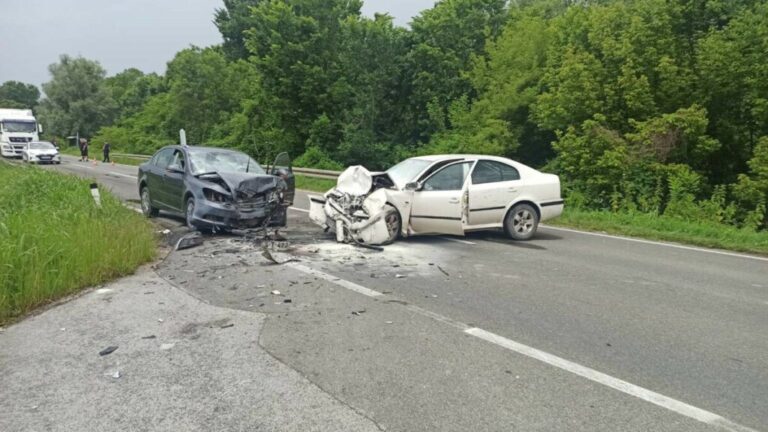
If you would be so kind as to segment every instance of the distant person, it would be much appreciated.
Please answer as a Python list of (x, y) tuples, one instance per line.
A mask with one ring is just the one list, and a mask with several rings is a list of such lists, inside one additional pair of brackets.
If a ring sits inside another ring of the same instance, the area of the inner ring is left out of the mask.
[(89, 145), (86, 139), (82, 138), (80, 142), (81, 158), (80, 162), (81, 161), (87, 162), (88, 160), (88, 149)]
[(103, 163), (107, 163), (111, 162), (110, 159), (110, 155), (111, 147), (110, 143), (106, 142), (105, 142), (103, 146)]

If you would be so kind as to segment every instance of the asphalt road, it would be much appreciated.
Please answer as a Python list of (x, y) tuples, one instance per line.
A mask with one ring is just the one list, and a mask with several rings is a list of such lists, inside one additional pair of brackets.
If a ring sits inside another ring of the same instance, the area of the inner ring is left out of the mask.
[[(513, 242), (494, 232), (467, 236), (406, 239), (377, 252), (337, 244), (306, 220), (307, 196), (300, 192), (286, 231), (291, 244), (275, 254), (301, 260), (280, 266), (267, 266), (256, 243), (233, 237), (210, 237), (203, 247), (171, 254), (157, 271), (162, 277), (208, 303), (226, 308), (263, 313), (267, 316), (259, 342), (264, 349), (332, 396), (388, 431), (531, 431), (639, 431), (768, 430), (768, 259), (545, 227), (531, 242)], [(67, 157), (58, 170), (95, 178), (125, 200), (137, 202), (136, 167), (85, 164)]]

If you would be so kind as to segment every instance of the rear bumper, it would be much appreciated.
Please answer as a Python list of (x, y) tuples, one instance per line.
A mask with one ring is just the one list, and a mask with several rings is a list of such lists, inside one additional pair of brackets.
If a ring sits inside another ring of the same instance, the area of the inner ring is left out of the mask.
[(558, 217), (562, 214), (564, 208), (564, 204), (563, 200), (559, 200), (555, 201), (547, 202), (540, 203), (541, 216), (540, 220), (543, 221), (551, 219)]

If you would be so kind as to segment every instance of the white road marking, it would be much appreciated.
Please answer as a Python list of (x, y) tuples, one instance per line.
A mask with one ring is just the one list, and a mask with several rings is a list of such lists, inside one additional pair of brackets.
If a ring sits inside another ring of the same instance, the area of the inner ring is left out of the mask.
[(348, 281), (312, 268), (296, 263), (288, 263), (286, 265), (305, 273), (328, 281), (350, 290), (369, 297), (378, 297), (384, 295), (377, 291), (364, 287), (353, 282)]
[[(405, 304), (405, 308), (415, 313), (458, 329), (465, 333), (496, 345), (605, 386), (706, 424), (717, 427), (730, 432), (759, 432), (748, 427), (738, 424), (719, 415), (630, 383), (582, 365), (495, 334), (482, 329), (470, 326), (442, 315), (411, 304)], [(379, 297), (385, 294), (298, 263), (288, 263), (286, 265), (310, 275), (326, 280), (349, 290), (371, 297)]]
[(599, 237), (623, 240), (627, 241), (647, 244), (681, 249), (715, 254), (756, 260), (768, 262), (768, 258), (751, 255), (728, 252), (711, 249), (681, 245), (672, 243), (668, 243), (639, 239), (628, 237), (597, 233), (557, 227), (542, 224), (541, 226), (553, 230), (569, 232)]
[(289, 209), (296, 211), (302, 212), (305, 213), (309, 213), (309, 210), (307, 210), (295, 207), (289, 207)]
[(758, 432), (753, 429), (735, 423), (721, 416), (638, 386), (573, 362), (486, 331), (479, 328), (470, 328), (463, 331), (466, 333), (486, 341), (582, 377), (651, 403), (695, 420), (733, 432)]
[(477, 243), (469, 241), (443, 236), (435, 236), (438, 238), (449, 241), (470, 245), (474, 245)]

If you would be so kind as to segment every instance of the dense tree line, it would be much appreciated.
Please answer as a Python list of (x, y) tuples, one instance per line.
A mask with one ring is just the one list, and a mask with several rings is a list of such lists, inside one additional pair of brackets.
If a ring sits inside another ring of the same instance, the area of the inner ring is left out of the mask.
[(92, 61), (64, 57), (53, 67), (40, 110), (52, 128), (62, 134), (78, 128), (127, 152), (149, 152), (176, 139), (178, 128), (185, 128), (192, 142), (237, 147), (265, 160), (283, 149), (298, 157), (296, 164), (330, 168), (359, 163), (379, 170), (409, 155), (437, 152), (486, 153), (504, 155), (560, 174), (570, 206), (646, 213), (764, 228), (768, 178), (768, 0), (443, 0), (414, 18), (409, 29), (397, 27), (389, 16), (362, 17), (359, 0), (226, 0), (214, 19), (225, 41), (220, 46), (184, 49), (171, 60), (163, 77), (130, 69), (110, 78)]

